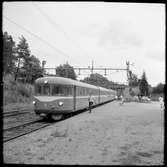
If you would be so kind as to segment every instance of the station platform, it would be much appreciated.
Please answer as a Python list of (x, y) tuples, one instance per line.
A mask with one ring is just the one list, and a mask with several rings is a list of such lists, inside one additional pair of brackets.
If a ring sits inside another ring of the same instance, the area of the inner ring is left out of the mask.
[(164, 157), (164, 112), (160, 107), (159, 102), (145, 103), (139, 103), (133, 102), (121, 104), (120, 106), (119, 101), (114, 101), (92, 109), (92, 114), (87, 111), (65, 120), (55, 123), (50, 126), (10, 141), (3, 144), (3, 151), (4, 163), (11, 164), (40, 164), (81, 165), (162, 165)]

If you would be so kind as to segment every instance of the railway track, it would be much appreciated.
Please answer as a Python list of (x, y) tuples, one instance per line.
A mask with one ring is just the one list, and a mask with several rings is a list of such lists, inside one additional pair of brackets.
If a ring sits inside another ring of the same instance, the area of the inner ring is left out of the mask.
[(23, 112), (19, 113), (21, 112), (15, 111), (17, 112), (9, 112), (4, 115), (6, 116), (3, 116), (3, 130), (8, 129), (11, 127), (17, 127), (19, 125), (25, 124), (25, 123), (34, 121), (38, 119), (40, 117), (36, 116), (36, 114), (34, 113), (29, 111)]
[(37, 118), (34, 120), (32, 120), (26, 123), (24, 123), (10, 127), (4, 128), (3, 131), (3, 142), (6, 142), (17, 138), (33, 132), (48, 126), (52, 124), (57, 122), (62, 121), (74, 115), (72, 114), (70, 115), (69, 115), (60, 120), (56, 121), (45, 121), (41, 118)]
[(32, 121), (19, 125), (16, 126), (3, 129), (3, 142), (6, 142), (17, 138), (33, 132), (48, 126), (52, 124), (57, 122), (62, 121), (71, 117), (77, 115), (82, 112), (86, 110), (81, 110), (80, 112), (76, 113), (72, 113), (68, 115), (60, 120), (56, 121), (52, 122), (54, 121), (48, 122), (42, 120), (44, 119), (40, 118), (36, 119), (37, 120)]
[(8, 128), (3, 130), (3, 142), (6, 142), (14, 139), (27, 134), (43, 128), (48, 126), (51, 125), (51, 122), (45, 122), (41, 120), (43, 119), (38, 119), (34, 121), (33, 121), (20, 125), (13, 127)]
[(3, 117), (8, 117), (20, 115), (30, 113), (30, 112), (26, 110), (21, 110), (19, 111), (15, 110), (17, 111), (5, 112), (3, 113)]
[[(3, 130), (3, 142), (6, 142), (17, 138), (33, 132), (48, 126), (52, 124), (53, 124), (52, 120), (51, 122), (42, 121), (44, 120), (40, 118), (37, 118), (37, 119), (23, 124), (12, 127), (11, 127), (4, 129)], [(55, 123), (56, 123), (60, 121), (62, 121), (71, 117), (79, 114), (88, 110), (89, 109), (83, 109), (77, 112), (73, 113), (72, 113), (68, 115), (62, 119), (61, 120), (54, 122)], [(105, 103), (95, 106), (92, 107), (94, 108), (98, 106), (103, 105), (109, 102), (105, 102)]]

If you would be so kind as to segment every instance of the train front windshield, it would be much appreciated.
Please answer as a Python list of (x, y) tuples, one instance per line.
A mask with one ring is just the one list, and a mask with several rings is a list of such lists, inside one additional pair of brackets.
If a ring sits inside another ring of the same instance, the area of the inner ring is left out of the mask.
[(64, 85), (60, 85), (44, 84), (36, 84), (35, 87), (35, 95), (38, 96), (72, 96), (73, 94), (73, 88), (72, 86)]

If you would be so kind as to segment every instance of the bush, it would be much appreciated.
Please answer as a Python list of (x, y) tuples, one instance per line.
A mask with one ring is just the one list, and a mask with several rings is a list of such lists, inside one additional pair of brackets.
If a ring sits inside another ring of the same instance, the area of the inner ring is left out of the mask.
[(28, 85), (30, 84), (17, 83), (17, 92), (21, 95), (29, 98), (30, 97), (32, 96), (32, 86)]
[(8, 75), (4, 77), (3, 78), (3, 103), (4, 105), (14, 103), (21, 103), (30, 102), (32, 100), (34, 88), (33, 89), (33, 85), (27, 84), (22, 83), (17, 81), (14, 81), (14, 77), (12, 75)]
[(11, 94), (11, 91), (6, 90), (8, 91), (4, 91), (3, 98), (3, 104), (5, 105), (11, 103), (16, 103), (17, 101), (18, 96), (17, 96), (16, 92), (13, 92)]
[(161, 83), (159, 84), (155, 87), (153, 89), (152, 93), (156, 94), (160, 94), (164, 92), (164, 84)]

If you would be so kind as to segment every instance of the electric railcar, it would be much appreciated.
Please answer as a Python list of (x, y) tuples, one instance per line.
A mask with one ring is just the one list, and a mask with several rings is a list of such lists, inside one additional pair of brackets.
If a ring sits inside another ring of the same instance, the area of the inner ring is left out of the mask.
[(93, 105), (97, 105), (101, 103), (103, 103), (107, 101), (114, 100), (116, 96), (116, 91), (109, 89), (107, 89), (100, 87), (81, 82), (67, 78), (59, 77), (40, 77), (42, 78), (38, 78), (35, 82), (35, 94), (33, 103), (34, 105), (34, 112), (42, 117), (45, 117), (50, 118), (56, 120), (60, 119), (66, 114), (73, 112), (75, 112), (81, 109), (87, 108), (89, 105), (88, 101), (88, 97), (91, 95), (93, 97), (94, 101)]

